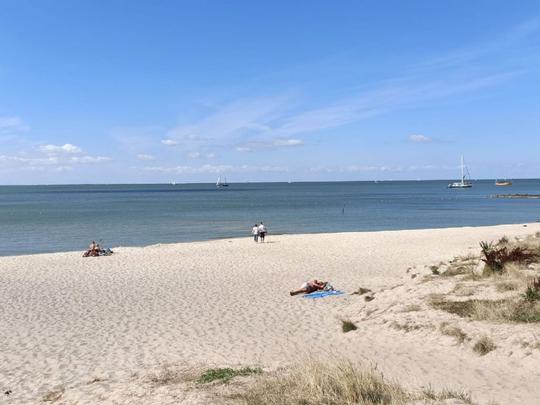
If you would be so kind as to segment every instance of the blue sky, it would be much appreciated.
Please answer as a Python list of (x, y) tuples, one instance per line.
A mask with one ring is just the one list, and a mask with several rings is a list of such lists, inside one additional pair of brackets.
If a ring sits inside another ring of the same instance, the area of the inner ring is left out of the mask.
[(46, 1), (0, 0), (0, 184), (191, 182), (214, 181), (220, 174), (233, 181), (447, 179), (458, 177), (459, 155), (463, 153), (473, 178), (517, 177), (540, 177), (540, 4), (536, 1), (296, 1)]

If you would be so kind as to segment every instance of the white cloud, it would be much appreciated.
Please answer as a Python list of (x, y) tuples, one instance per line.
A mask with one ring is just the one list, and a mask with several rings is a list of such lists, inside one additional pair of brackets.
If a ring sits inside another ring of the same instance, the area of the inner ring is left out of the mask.
[(36, 156), (30, 156), (23, 154), (21, 155), (0, 155), (0, 168), (14, 169), (19, 170), (31, 170), (50, 169), (60, 171), (71, 170), (73, 165), (78, 165), (97, 164), (111, 161), (111, 157), (85, 155), (79, 156), (56, 155)]
[(424, 135), (418, 134), (411, 134), (408, 139), (410, 142), (417, 143), (429, 143), (433, 141), (434, 140), (430, 137)]
[(277, 138), (279, 139), (267, 140), (257, 140), (238, 145), (235, 147), (236, 151), (241, 152), (248, 152), (259, 149), (274, 149), (286, 147), (292, 147), (304, 145), (304, 141), (300, 139), (285, 139)]
[(240, 166), (226, 165), (214, 165), (207, 164), (200, 166), (176, 166), (170, 167), (162, 166), (146, 167), (144, 170), (164, 173), (187, 174), (210, 174), (233, 173), (238, 173), (247, 172), (251, 173), (256, 172), (288, 172), (289, 168), (282, 166), (273, 166), (267, 165), (261, 166), (239, 165)]
[(77, 157), (71, 157), (67, 159), (67, 162), (71, 163), (92, 164), (106, 162), (113, 160), (109, 157), (97, 156), (79, 156)]
[(142, 161), (151, 161), (155, 160), (155, 156), (147, 154), (138, 154), (136, 155), (137, 159), (138, 159)]
[(55, 153), (67, 153), (72, 154), (81, 153), (82, 149), (72, 144), (66, 143), (68, 144), (60, 145), (55, 145), (49, 144), (40, 146), (39, 148), (42, 152), (54, 154)]
[(349, 173), (372, 172), (401, 172), (404, 170), (403, 167), (399, 166), (373, 165), (348, 165), (346, 166), (319, 166), (311, 167), (308, 171), (314, 172), (337, 173)]
[(179, 144), (179, 142), (175, 140), (171, 139), (163, 139), (165, 140), (161, 140), (161, 143), (168, 146), (174, 146)]
[(304, 143), (302, 140), (298, 139), (278, 139), (273, 142), (273, 146), (279, 147), (284, 146), (296, 146), (303, 145)]

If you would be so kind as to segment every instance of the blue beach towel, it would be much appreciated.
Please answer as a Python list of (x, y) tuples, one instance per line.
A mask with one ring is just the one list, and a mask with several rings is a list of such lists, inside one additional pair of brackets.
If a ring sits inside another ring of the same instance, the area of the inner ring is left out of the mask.
[(331, 290), (329, 291), (318, 291), (308, 294), (304, 295), (304, 298), (310, 298), (314, 299), (317, 298), (321, 298), (329, 296), (340, 295), (345, 293), (343, 291), (335, 290)]

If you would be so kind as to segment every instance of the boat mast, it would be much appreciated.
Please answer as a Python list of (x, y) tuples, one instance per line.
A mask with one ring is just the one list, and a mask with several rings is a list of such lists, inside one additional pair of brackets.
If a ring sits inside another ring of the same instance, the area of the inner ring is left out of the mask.
[(461, 183), (464, 184), (464, 170), (463, 155), (461, 155)]

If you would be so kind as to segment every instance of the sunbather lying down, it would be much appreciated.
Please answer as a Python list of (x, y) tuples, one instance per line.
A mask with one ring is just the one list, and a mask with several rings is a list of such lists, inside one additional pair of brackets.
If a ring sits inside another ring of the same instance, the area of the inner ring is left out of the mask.
[(292, 296), (300, 294), (309, 294), (316, 291), (325, 290), (333, 290), (333, 287), (327, 282), (320, 281), (316, 280), (304, 282), (299, 290), (290, 291), (290, 295)]

